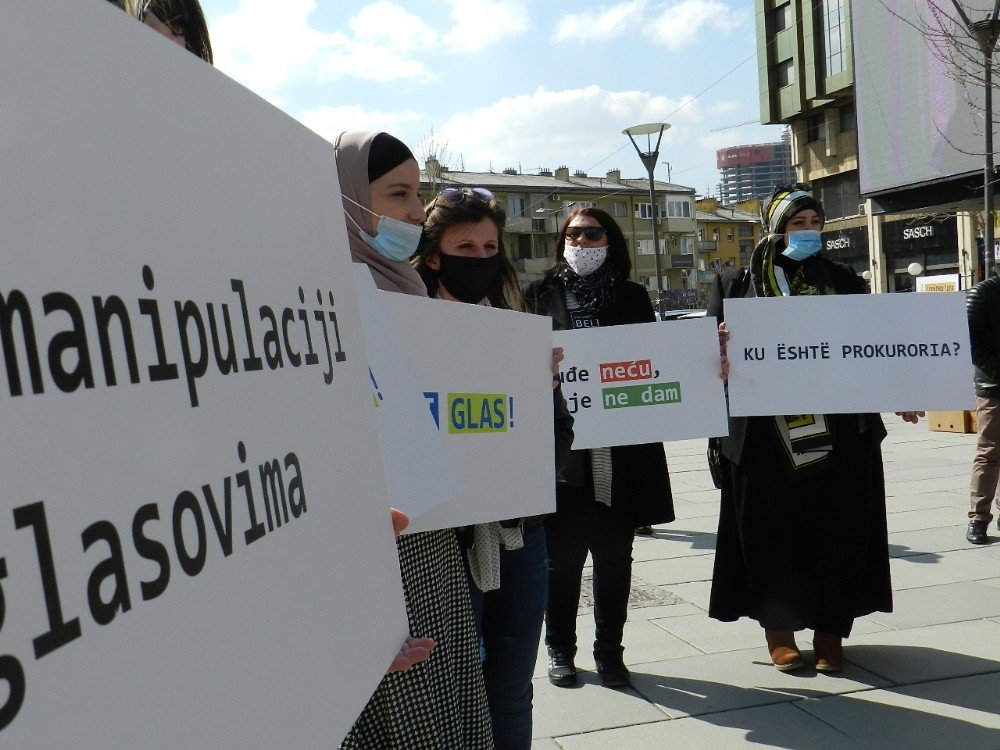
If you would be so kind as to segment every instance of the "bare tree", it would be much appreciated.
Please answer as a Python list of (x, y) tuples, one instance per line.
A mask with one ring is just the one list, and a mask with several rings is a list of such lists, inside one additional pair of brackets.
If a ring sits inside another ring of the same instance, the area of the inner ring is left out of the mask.
[(448, 147), (448, 141), (435, 133), (432, 126), (429, 134), (423, 137), (417, 149), (417, 157), (424, 168), (432, 191), (437, 192), (443, 173), (452, 170), (456, 159)]

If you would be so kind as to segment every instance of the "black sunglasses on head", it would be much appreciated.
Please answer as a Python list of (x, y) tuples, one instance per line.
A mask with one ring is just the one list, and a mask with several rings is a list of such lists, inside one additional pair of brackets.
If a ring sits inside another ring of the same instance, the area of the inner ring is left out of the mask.
[(605, 231), (602, 227), (588, 226), (586, 227), (570, 227), (565, 230), (565, 235), (571, 239), (575, 240), (582, 236), (589, 241), (594, 241), (599, 240), (604, 237)]

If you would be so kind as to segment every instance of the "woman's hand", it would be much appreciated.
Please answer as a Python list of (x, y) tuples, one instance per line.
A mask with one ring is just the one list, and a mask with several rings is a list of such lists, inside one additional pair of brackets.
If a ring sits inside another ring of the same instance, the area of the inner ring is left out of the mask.
[(552, 374), (552, 387), (553, 389), (558, 386), (560, 381), (559, 374), (559, 366), (564, 357), (564, 351), (562, 347), (554, 347), (552, 351), (552, 364), (551, 368)]
[(426, 661), (437, 643), (431, 638), (416, 638), (411, 636), (407, 638), (399, 652), (393, 660), (388, 670), (389, 673), (404, 671), (421, 662)]
[(393, 525), (394, 534), (397, 538), (402, 531), (406, 528), (409, 522), (408, 516), (403, 512), (394, 508), (390, 508), (390, 512)]
[(904, 411), (902, 412), (895, 412), (895, 414), (901, 417), (906, 422), (915, 424), (919, 422), (919, 418), (925, 416), (925, 411)]
[(730, 365), (727, 354), (727, 347), (730, 335), (725, 322), (719, 324), (718, 330), (720, 351), (720, 377), (724, 380), (728, 379)]
[[(391, 663), (388, 672), (394, 672), (403, 671), (427, 659), (436, 644), (433, 639), (408, 637)], [(409, 522), (408, 516), (398, 509), (390, 508), (394, 533), (397, 537), (405, 529)]]

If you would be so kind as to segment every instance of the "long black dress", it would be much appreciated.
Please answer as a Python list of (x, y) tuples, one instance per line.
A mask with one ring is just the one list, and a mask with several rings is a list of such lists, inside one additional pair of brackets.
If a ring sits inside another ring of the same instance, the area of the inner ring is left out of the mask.
[[(709, 616), (727, 622), (746, 616), (758, 620), (763, 627), (775, 630), (811, 629), (849, 637), (854, 618), (876, 611), (892, 611), (884, 485), (880, 444), (886, 433), (880, 417), (874, 414), (832, 415), (834, 446), (823, 467), (803, 475), (790, 469), (772, 417), (730, 418), (730, 436), (722, 440), (724, 477)], [(753, 285), (741, 284), (742, 270), (718, 277), (708, 310), (722, 321), (722, 300), (728, 296), (754, 296)], [(848, 267), (817, 257), (810, 262), (827, 264), (824, 270), (838, 294), (864, 292), (863, 284)]]

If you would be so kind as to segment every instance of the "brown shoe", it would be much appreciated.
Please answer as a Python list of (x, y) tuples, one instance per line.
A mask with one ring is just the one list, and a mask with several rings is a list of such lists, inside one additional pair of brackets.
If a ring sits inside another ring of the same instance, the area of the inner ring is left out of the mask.
[(765, 629), (765, 636), (772, 661), (774, 665), (778, 670), (783, 672), (796, 670), (804, 666), (804, 662), (802, 658), (801, 653), (795, 643), (794, 632), (790, 630), (784, 631), (769, 630)]
[(843, 671), (843, 653), (842, 640), (840, 636), (828, 633), (815, 632), (813, 641), (815, 657), (815, 667), (818, 672), (833, 673)]

